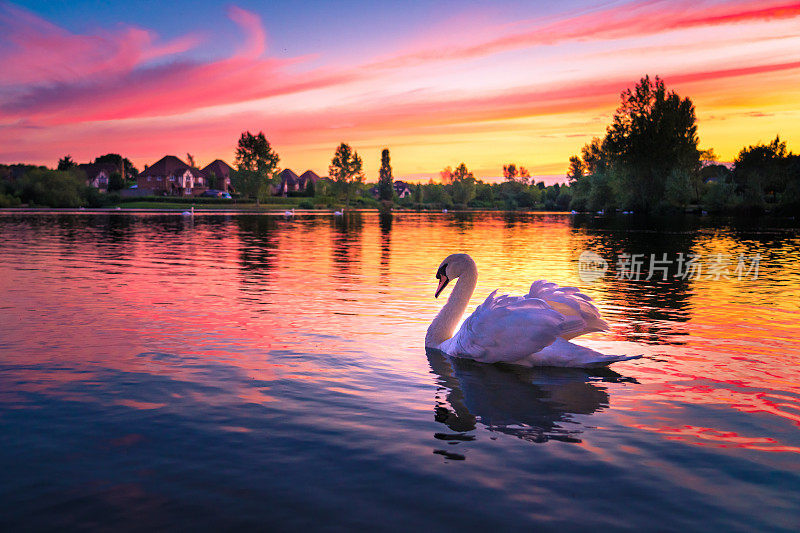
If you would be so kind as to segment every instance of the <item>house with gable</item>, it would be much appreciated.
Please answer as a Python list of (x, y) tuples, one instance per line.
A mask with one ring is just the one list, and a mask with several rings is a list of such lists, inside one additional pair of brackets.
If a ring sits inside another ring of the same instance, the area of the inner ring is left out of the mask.
[[(231, 186), (231, 175), (234, 170), (230, 165), (219, 159), (217, 159), (202, 169), (206, 181), (206, 185), (209, 186), (213, 184), (213, 188), (223, 191), (228, 192)], [(215, 179), (212, 184), (212, 174)]]
[(119, 167), (111, 163), (90, 163), (86, 164), (79, 164), (78, 168), (84, 172), (86, 176), (86, 184), (95, 188), (102, 192), (107, 192), (111, 174), (115, 172), (119, 172)]
[(167, 155), (152, 165), (145, 168), (137, 177), (137, 185), (139, 189), (152, 190), (154, 194), (187, 196), (200, 194), (206, 190), (206, 177), (203, 171), (188, 165), (176, 156)]

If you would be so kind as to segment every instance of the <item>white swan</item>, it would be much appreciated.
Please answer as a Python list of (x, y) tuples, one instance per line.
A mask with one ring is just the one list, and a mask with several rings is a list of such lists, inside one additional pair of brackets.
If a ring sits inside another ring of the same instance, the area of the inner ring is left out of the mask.
[(290, 210), (288, 210), (284, 212), (284, 217), (288, 219), (289, 218), (293, 217), (295, 213), (295, 209), (293, 208)]
[(424, 346), (439, 350), (453, 356), (464, 357), (487, 363), (503, 362), (528, 366), (593, 367), (642, 356), (607, 355), (567, 341), (572, 338), (589, 332), (607, 330), (608, 326), (588, 297), (573, 287), (562, 287), (544, 280), (534, 281), (528, 294), (524, 296), (496, 295), (496, 290), (464, 321), (460, 329), (453, 334), (466, 308), (477, 282), (477, 267), (468, 254), (452, 254), (443, 261), (435, 275), (440, 281), (434, 296), (439, 295), (451, 279), (459, 278), (447, 302), (428, 327)]
[(192, 205), (191, 210), (192, 211), (186, 211), (182, 212), (182, 215), (185, 216), (189, 216), (193, 217), (194, 215), (194, 208)]
[(333, 212), (334, 216), (342, 216), (344, 211), (343, 209), (339, 211), (335, 211), (334, 214)]

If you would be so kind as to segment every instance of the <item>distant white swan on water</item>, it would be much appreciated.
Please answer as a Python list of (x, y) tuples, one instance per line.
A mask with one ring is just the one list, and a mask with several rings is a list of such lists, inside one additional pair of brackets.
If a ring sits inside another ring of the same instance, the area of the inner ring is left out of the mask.
[(637, 358), (641, 356), (609, 355), (569, 342), (573, 338), (589, 332), (607, 330), (608, 326), (589, 297), (573, 287), (562, 287), (544, 280), (534, 281), (528, 294), (524, 296), (498, 295), (493, 291), (463, 323), (459, 331), (454, 331), (465, 311), (477, 283), (477, 266), (468, 254), (452, 254), (442, 262), (436, 274), (439, 283), (435, 293), (437, 298), (450, 280), (459, 278), (447, 302), (429, 326), (425, 341), (425, 347), (436, 349), (453, 356), (463, 357), (486, 363), (504, 362), (526, 366), (588, 367), (604, 366), (614, 362)]
[(295, 213), (295, 209), (293, 207), (291, 210), (287, 210), (284, 212), (284, 216), (285, 218), (289, 218), (293, 217)]
[(334, 214), (333, 212), (334, 216), (342, 216), (344, 211), (343, 209), (339, 211), (335, 211)]
[(191, 210), (192, 211), (186, 211), (182, 212), (182, 215), (185, 216), (193, 216), (194, 214), (194, 208), (192, 205)]

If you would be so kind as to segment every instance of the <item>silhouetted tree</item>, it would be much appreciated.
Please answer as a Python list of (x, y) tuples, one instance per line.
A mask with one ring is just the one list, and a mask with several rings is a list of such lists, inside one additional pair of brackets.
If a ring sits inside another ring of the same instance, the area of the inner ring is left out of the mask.
[(67, 155), (60, 159), (59, 159), (58, 163), (57, 170), (63, 171), (68, 170), (78, 165), (72, 160), (71, 155)]
[(602, 147), (617, 170), (618, 191), (627, 205), (648, 211), (660, 204), (665, 197), (666, 184), (671, 177), (697, 172), (699, 168), (699, 156), (696, 118), (694, 106), (689, 98), (682, 99), (673, 91), (667, 91), (664, 83), (658, 76), (651, 81), (646, 75), (632, 90), (628, 89), (621, 94), (621, 102), (607, 131)]
[(524, 167), (517, 167), (515, 163), (511, 163), (503, 166), (503, 172), (504, 178), (508, 181), (518, 181), (527, 185), (530, 181), (530, 172)]
[(390, 163), (389, 149), (383, 149), (381, 156), (381, 165), (379, 173), (379, 180), (378, 184), (380, 201), (391, 201), (394, 193), (393, 186), (393, 180), (392, 171)]
[(451, 187), (452, 191), (452, 198), (455, 203), (460, 205), (465, 206), (475, 197), (476, 191), (476, 181), (472, 172), (469, 171), (464, 162), (461, 162), (452, 173), (452, 183)]
[(440, 179), (442, 184), (447, 185), (452, 183), (453, 177), (453, 170), (451, 166), (446, 166), (440, 173)]
[(337, 148), (333, 158), (329, 167), (329, 177), (333, 179), (339, 190), (344, 192), (346, 204), (348, 207), (351, 191), (354, 187), (363, 182), (362, 158), (346, 143), (341, 143)]
[(131, 161), (126, 158), (124, 158), (119, 154), (109, 153), (95, 158), (94, 163), (97, 164), (101, 163), (114, 165), (124, 177), (125, 181), (132, 181), (137, 175), (139, 173), (137, 168), (133, 165)]
[(108, 190), (111, 191), (121, 190), (125, 187), (125, 183), (120, 172), (114, 171), (109, 175)]
[(788, 174), (786, 170), (786, 164), (787, 156), (791, 155), (787, 150), (786, 143), (777, 136), (769, 144), (756, 144), (742, 149), (735, 160), (733, 172), (735, 182), (739, 192), (746, 193), (750, 190), (768, 195), (774, 199), (776, 194), (784, 190), (788, 182)]
[(187, 157), (187, 161), (189, 166), (195, 168), (197, 167), (194, 156), (191, 154), (187, 152), (186, 157)]
[(569, 182), (573, 183), (583, 177), (585, 172), (585, 166), (582, 160), (577, 156), (571, 156), (569, 160), (570, 164), (566, 176)]
[(263, 132), (254, 135), (247, 131), (242, 133), (238, 142), (235, 161), (237, 169), (231, 179), (236, 191), (245, 196), (255, 197), (257, 205), (267, 190), (269, 183), (273, 181), (280, 158), (270, 145)]

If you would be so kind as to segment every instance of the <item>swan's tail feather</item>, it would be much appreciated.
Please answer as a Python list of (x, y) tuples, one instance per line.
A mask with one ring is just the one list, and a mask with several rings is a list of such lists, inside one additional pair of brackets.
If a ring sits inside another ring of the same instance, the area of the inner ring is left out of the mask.
[(513, 363), (531, 366), (574, 367), (591, 368), (602, 367), (617, 362), (640, 358), (643, 355), (607, 355), (592, 349), (566, 341), (559, 337), (554, 343), (538, 352), (531, 355), (518, 362)]
[(621, 355), (611, 355), (599, 354), (603, 357), (593, 362), (588, 362), (584, 368), (592, 368), (603, 367), (616, 362), (638, 359), (644, 356), (640, 354), (631, 356)]

